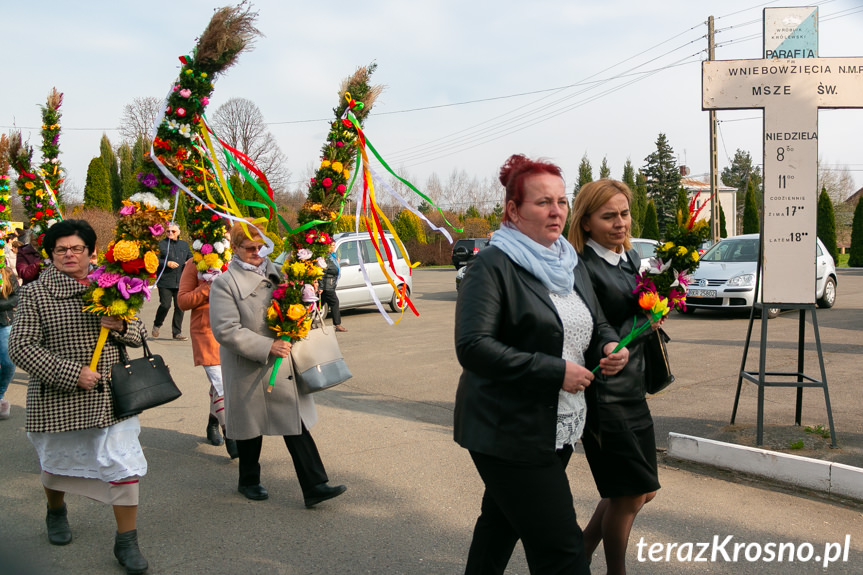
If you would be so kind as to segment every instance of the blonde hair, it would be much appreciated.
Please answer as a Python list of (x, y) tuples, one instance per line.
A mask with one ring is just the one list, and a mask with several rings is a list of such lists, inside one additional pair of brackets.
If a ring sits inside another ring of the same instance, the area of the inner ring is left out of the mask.
[[(632, 192), (625, 183), (615, 180), (606, 178), (588, 183), (581, 188), (576, 196), (572, 210), (568, 239), (578, 253), (582, 253), (590, 234), (583, 229), (582, 223), (614, 197), (619, 194), (623, 194), (626, 198), (628, 205), (632, 205)], [(628, 250), (632, 247), (628, 233), (623, 246), (624, 250)]]
[(2, 277), (2, 287), (0, 287), (0, 297), (4, 298), (8, 298), (11, 294), (15, 286), (13, 286), (12, 282), (17, 283), (17, 279), (11, 271), (9, 267), (5, 265), (0, 271), (0, 277)]

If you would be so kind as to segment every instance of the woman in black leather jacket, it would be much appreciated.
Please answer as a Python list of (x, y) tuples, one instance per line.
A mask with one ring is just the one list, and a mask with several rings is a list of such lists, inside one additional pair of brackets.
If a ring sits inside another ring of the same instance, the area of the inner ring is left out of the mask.
[(584, 268), (571, 246), (560, 237), (568, 211), (567, 195), (558, 166), (517, 155), (510, 158), (501, 169), (500, 180), (506, 189), (504, 224), (493, 236), (489, 248), (480, 252), (461, 286), (456, 310), (455, 343), (458, 359), (464, 370), (457, 391), (454, 418), (454, 439), (468, 450), (485, 485), (481, 513), (477, 520), (465, 573), (503, 573), (517, 540), (521, 537), (531, 573), (590, 573), (565, 469), (585, 422), (584, 390), (594, 378), (589, 368), (599, 363), (604, 373), (615, 374), (627, 363), (627, 349), (600, 359), (614, 349), (619, 336), (604, 320)]
[[(625, 574), (625, 555), (631, 528), (637, 514), (644, 504), (652, 500), (659, 488), (653, 421), (645, 398), (643, 340), (642, 335), (630, 344), (630, 361), (618, 374), (598, 377), (587, 393), (588, 419), (583, 444), (595, 482), (602, 498), (584, 532), (585, 548), (591, 554), (602, 540), (609, 574)], [(600, 304), (609, 322), (623, 337), (632, 330), (634, 317), (645, 322), (635, 291), (640, 259), (629, 243), (631, 220), (630, 214), (631, 192), (621, 181), (602, 179), (582, 186), (575, 200), (569, 238), (589, 273)]]

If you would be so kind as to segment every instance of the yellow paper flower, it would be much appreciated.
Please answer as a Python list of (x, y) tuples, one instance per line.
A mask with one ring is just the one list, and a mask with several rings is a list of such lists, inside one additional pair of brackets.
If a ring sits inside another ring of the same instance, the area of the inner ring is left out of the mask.
[(278, 316), (278, 315), (274, 307), (274, 306), (271, 305), (267, 310), (267, 319), (270, 320), (275, 320)]
[(221, 268), (221, 263), (219, 259), (219, 254), (212, 252), (203, 256), (203, 261), (211, 268)]
[(91, 296), (93, 303), (100, 303), (101, 298), (104, 296), (104, 289), (102, 288), (95, 288), (91, 294)]
[(320, 167), (322, 168), (326, 168), (331, 166), (331, 162), (328, 160), (323, 160)]
[(137, 241), (121, 240), (115, 244), (113, 252), (115, 259), (119, 261), (126, 262), (134, 260), (138, 258), (140, 254), (140, 250)]
[(343, 172), (343, 175), (346, 180), (348, 180), (350, 175), (349, 170), (345, 169)]
[(199, 263), (203, 260), (203, 256), (200, 252), (196, 251), (193, 254), (193, 260), (195, 263)]
[(697, 262), (699, 259), (699, 254), (697, 253), (698, 252), (694, 250), (690, 252), (690, 256), (693, 261), (693, 262)]
[(343, 170), (343, 164), (337, 161), (332, 163), (332, 169), (336, 172), (342, 172)]
[(202, 259), (196, 263), (196, 268), (198, 271), (205, 272), (209, 267), (207, 263)]
[(150, 250), (145, 253), (144, 258), (144, 262), (146, 271), (151, 274), (155, 273), (158, 269), (158, 256), (154, 251)]
[(667, 251), (673, 248), (674, 246), (673, 242), (666, 242), (666, 243), (662, 245), (662, 250)]
[(303, 277), (306, 272), (306, 267), (303, 263), (299, 262), (295, 262), (288, 265), (288, 270), (292, 277)]
[(114, 316), (120, 316), (126, 314), (129, 310), (128, 306), (125, 301), (121, 299), (117, 299), (108, 306), (108, 314)]
[(233, 255), (231, 250), (227, 248), (226, 248), (224, 252), (223, 253), (223, 257), (226, 262), (231, 260)]
[(677, 255), (681, 256), (685, 256), (688, 252), (688, 251), (685, 246), (680, 246), (677, 251)]
[(24, 185), (25, 188), (29, 190), (32, 189), (33, 189), (34, 185), (32, 182), (26, 182)]
[(307, 311), (305, 306), (301, 304), (293, 304), (288, 307), (287, 312), (287, 317), (295, 321), (302, 319), (306, 315)]
[(661, 313), (662, 316), (667, 315), (670, 311), (668, 307), (668, 300), (665, 298), (660, 298), (654, 306), (652, 310), (655, 314)]
[(302, 338), (307, 337), (311, 326), (311, 318), (307, 318), (306, 320), (302, 322), (298, 328), (297, 333), (297, 337)]

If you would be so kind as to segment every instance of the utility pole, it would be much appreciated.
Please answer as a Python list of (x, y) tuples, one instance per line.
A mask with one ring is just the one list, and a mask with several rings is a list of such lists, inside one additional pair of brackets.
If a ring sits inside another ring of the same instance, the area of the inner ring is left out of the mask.
[[(720, 224), (720, 209), (718, 193), (718, 179), (717, 140), (717, 130), (716, 109), (709, 110), (710, 136), (710, 179), (711, 209), (710, 228), (711, 238), (713, 242), (718, 242), (720, 238), (721, 225)], [(714, 17), (709, 15), (708, 22), (708, 60), (715, 60)], [(732, 217), (736, 217), (735, 213)]]

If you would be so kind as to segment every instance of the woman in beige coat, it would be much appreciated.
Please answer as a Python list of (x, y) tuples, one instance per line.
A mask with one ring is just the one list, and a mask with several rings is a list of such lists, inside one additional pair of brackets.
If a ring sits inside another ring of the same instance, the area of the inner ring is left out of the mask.
[(344, 485), (331, 486), (314, 441), (308, 430), (318, 420), (313, 399), (298, 392), (289, 360), (282, 362), (272, 393), (266, 391), (276, 357), (289, 358), (292, 343), (277, 339), (266, 323), (266, 311), (271, 302), (273, 289), (282, 281), (278, 269), (268, 258), (258, 255), (264, 241), (256, 229), (248, 224), (248, 235), (241, 224), (235, 224), (230, 233), (234, 257), (226, 272), (215, 280), (210, 289), (210, 321), (213, 334), (219, 345), (225, 395), (226, 435), (237, 441), (239, 456), (239, 478), (238, 491), (251, 500), (268, 499), (268, 492), (260, 483), (260, 469), (259, 460), (263, 435), (282, 435), (291, 455), (307, 508), (337, 496), (347, 490)]
[[(210, 411), (206, 434), (211, 444), (217, 446), (223, 443), (222, 435), (225, 431), (225, 409), (223, 385), (218, 342), (214, 339), (210, 325), (209, 310), (209, 295), (211, 283), (202, 278), (193, 259), (188, 259), (185, 265), (179, 283), (177, 305), (183, 311), (191, 310), (190, 323), (190, 333), (194, 365), (203, 367), (210, 383), (209, 396)], [(226, 436), (224, 441), (229, 456), (233, 459), (238, 457), (236, 442)]]

